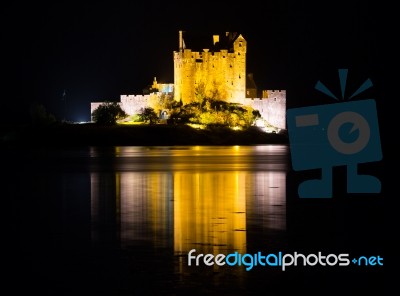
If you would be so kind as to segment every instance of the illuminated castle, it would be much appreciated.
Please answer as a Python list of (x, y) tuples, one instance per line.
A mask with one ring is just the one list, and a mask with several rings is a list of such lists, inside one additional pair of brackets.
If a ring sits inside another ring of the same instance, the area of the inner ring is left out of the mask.
[(179, 51), (174, 51), (174, 83), (175, 89), (174, 96), (175, 100), (181, 101), (185, 104), (195, 101), (197, 96), (206, 97), (222, 100), (229, 102), (242, 102), (246, 95), (246, 53), (247, 43), (243, 36), (237, 33), (226, 32), (226, 36), (213, 35), (213, 41), (212, 48), (203, 49), (203, 52), (193, 51), (186, 48), (183, 36), (183, 32), (179, 30)]
[[(183, 32), (179, 30), (179, 50), (173, 52), (174, 68), (174, 83), (159, 84), (155, 78), (152, 86), (142, 95), (120, 95), (120, 105), (128, 115), (139, 114), (145, 107), (152, 107), (152, 102), (156, 101), (158, 96), (167, 95), (173, 95), (174, 99), (185, 104), (193, 102), (199, 102), (204, 98), (210, 98), (249, 106), (259, 111), (263, 119), (273, 126), (280, 129), (286, 129), (286, 90), (263, 90), (259, 97), (252, 73), (246, 73), (246, 61), (247, 43), (243, 36), (235, 32), (227, 32), (221, 36), (213, 35), (211, 47), (203, 48), (202, 52), (186, 48)], [(91, 105), (91, 113), (102, 103), (94, 101)], [(160, 111), (160, 116), (166, 113)]]

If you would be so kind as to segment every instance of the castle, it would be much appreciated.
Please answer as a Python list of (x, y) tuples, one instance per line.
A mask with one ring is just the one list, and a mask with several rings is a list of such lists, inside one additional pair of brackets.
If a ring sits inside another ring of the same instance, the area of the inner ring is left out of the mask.
[[(120, 95), (120, 106), (129, 115), (137, 114), (147, 107), (151, 107), (151, 102), (158, 96), (167, 94), (173, 96), (175, 100), (187, 104), (206, 97), (249, 106), (259, 111), (262, 117), (270, 124), (280, 129), (286, 129), (286, 90), (263, 90), (261, 96), (258, 96), (257, 89), (252, 74), (246, 72), (246, 61), (247, 43), (243, 36), (235, 32), (229, 32), (219, 35), (213, 35), (211, 47), (204, 48), (202, 52), (186, 48), (183, 32), (179, 30), (179, 50), (173, 52), (174, 70), (174, 83), (160, 84), (155, 78), (147, 93), (142, 95)], [(102, 103), (94, 101), (91, 105), (91, 113)]]

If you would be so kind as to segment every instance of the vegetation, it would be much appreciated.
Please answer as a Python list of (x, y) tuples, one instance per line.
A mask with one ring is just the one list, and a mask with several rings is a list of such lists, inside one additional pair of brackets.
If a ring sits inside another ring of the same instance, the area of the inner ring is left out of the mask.
[(109, 125), (115, 125), (119, 119), (120, 120), (121, 120), (128, 116), (127, 115), (123, 109), (122, 109), (118, 103), (114, 102), (106, 102), (102, 104), (92, 112), (92, 118), (94, 122), (98, 124)]
[(180, 102), (175, 101), (172, 95), (164, 94), (157, 96), (152, 96), (150, 103), (151, 108), (147, 108), (143, 112), (141, 116), (145, 122), (153, 123), (156, 121), (153, 114), (159, 114), (166, 111), (169, 116), (168, 124), (195, 124), (207, 127), (216, 126), (244, 129), (252, 126), (256, 119), (261, 117), (259, 111), (255, 110), (248, 106), (243, 106), (239, 104), (226, 102), (224, 99), (226, 95), (221, 87), (215, 82), (208, 90), (204, 83), (197, 86), (195, 90), (195, 98), (191, 103), (184, 105)]
[(160, 116), (164, 111), (168, 116), (167, 123), (175, 125), (182, 124), (193, 124), (202, 127), (208, 128), (217, 126), (238, 129), (246, 129), (253, 125), (256, 120), (261, 117), (260, 112), (249, 106), (244, 106), (237, 103), (229, 103), (220, 98), (223, 96), (216, 86), (207, 92), (204, 86), (201, 85), (196, 88), (196, 97), (191, 103), (184, 105), (180, 102), (175, 101), (172, 95), (166, 94), (151, 96), (150, 103), (150, 107), (144, 108), (140, 114), (128, 117), (117, 103), (105, 103), (99, 106), (92, 114), (93, 120), (97, 123), (112, 125), (125, 118), (124, 122), (142, 122), (146, 124), (155, 124), (159, 122)]
[(159, 119), (153, 108), (149, 107), (146, 107), (141, 114), (139, 114), (140, 119), (145, 123), (148, 123), (153, 124), (157, 123), (158, 119)]
[(200, 102), (194, 102), (180, 107), (174, 108), (171, 112), (169, 123), (191, 123), (203, 125), (208, 127), (211, 126), (222, 126), (234, 128), (236, 127), (241, 128), (247, 128), (251, 126), (257, 118), (261, 117), (259, 111), (255, 110), (248, 106), (243, 106), (234, 103), (230, 103), (220, 100), (205, 98)]
[(142, 122), (142, 118), (141, 118), (140, 114), (135, 114), (130, 116), (129, 116), (125, 119), (126, 121), (135, 122)]
[(43, 105), (38, 103), (33, 103), (30, 107), (30, 113), (31, 119), (33, 126), (45, 126), (53, 124), (57, 121), (54, 115), (50, 113), (48, 113)]

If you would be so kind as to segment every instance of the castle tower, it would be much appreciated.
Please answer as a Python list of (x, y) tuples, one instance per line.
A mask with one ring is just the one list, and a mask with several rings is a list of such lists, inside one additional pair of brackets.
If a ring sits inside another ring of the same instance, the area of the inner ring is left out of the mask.
[(245, 99), (246, 95), (246, 76), (247, 78), (246, 69), (246, 61), (247, 43), (243, 36), (239, 35), (234, 42), (234, 51), (235, 57), (234, 55), (233, 69), (234, 67), (233, 77), (232, 81), (233, 81), (232, 95), (230, 99), (231, 102), (241, 102)]
[(181, 100), (185, 104), (200, 100), (205, 97), (228, 101), (229, 102), (242, 102), (246, 95), (246, 59), (247, 43), (241, 34), (227, 32), (224, 36), (216, 35), (211, 36), (213, 42), (209, 48), (205, 48), (202, 52), (194, 51), (186, 48), (183, 36), (183, 32), (179, 30), (179, 51), (174, 51), (174, 97), (177, 102)]

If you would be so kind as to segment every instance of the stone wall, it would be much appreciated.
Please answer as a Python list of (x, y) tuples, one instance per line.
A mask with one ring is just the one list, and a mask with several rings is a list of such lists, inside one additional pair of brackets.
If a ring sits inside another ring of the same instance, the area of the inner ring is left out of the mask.
[(244, 100), (243, 104), (248, 105), (255, 109), (259, 111), (262, 117), (270, 124), (280, 129), (286, 129), (286, 90), (266, 90), (262, 92), (266, 98), (258, 98), (250, 99), (248, 98)]
[(151, 95), (121, 95), (120, 97), (121, 107), (128, 115), (132, 115), (140, 113), (145, 108), (150, 106), (150, 99)]

